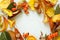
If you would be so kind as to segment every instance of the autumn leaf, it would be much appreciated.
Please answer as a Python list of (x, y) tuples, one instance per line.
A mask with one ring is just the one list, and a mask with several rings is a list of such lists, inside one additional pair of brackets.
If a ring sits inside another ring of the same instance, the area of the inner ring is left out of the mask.
[(55, 11), (55, 14), (60, 14), (60, 8), (58, 4)]

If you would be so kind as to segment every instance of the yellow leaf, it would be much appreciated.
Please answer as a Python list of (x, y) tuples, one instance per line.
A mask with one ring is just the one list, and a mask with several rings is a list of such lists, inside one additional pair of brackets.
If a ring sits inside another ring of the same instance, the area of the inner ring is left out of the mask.
[(46, 13), (49, 17), (53, 17), (55, 12), (53, 8), (48, 8), (46, 12)]
[(15, 20), (8, 20), (9, 24), (10, 24), (10, 28), (11, 28), (15, 26)]
[(35, 0), (29, 0), (28, 4), (32, 10), (35, 10), (34, 6), (35, 2)]
[(35, 40), (37, 39), (33, 36), (29, 36), (28, 35), (27, 40)]
[(60, 36), (59, 35), (52, 40), (60, 40)]
[(0, 30), (0, 32), (5, 31), (6, 30), (8, 26), (8, 22), (6, 18), (4, 17), (3, 16), (4, 20), (3, 25)]
[(46, 23), (48, 22), (48, 18), (46, 14), (44, 17), (44, 18), (43, 22)]
[(0, 8), (7, 8), (10, 3), (11, 0), (1, 0), (0, 3)]
[(52, 18), (53, 22), (60, 21), (60, 14), (56, 15), (55, 14)]
[(4, 8), (1, 10), (9, 16), (12, 16), (13, 15), (12, 11)]
[(58, 0), (49, 0), (52, 4), (56, 4)]

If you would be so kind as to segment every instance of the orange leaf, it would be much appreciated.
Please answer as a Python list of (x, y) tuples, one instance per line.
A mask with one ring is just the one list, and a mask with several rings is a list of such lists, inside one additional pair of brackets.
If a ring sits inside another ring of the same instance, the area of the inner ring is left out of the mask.
[(15, 28), (16, 39), (17, 38), (21, 40), (23, 40), (23, 38), (20, 32)]
[(51, 30), (52, 31), (54, 27), (54, 22), (53, 24), (52, 18), (49, 18), (48, 20)]
[(1, 32), (6, 30), (8, 26), (8, 22), (6, 18), (4, 17), (3, 16), (4, 20), (3, 25), (0, 31)]

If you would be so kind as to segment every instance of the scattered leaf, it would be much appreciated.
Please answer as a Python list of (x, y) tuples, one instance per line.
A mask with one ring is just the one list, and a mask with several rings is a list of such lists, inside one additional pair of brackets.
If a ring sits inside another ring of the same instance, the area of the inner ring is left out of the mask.
[(7, 32), (5, 31), (1, 33), (1, 40), (11, 40), (10, 34)]
[(13, 20), (8, 20), (9, 25), (10, 23), (10, 28), (11, 28), (15, 26), (15, 21)]
[(6, 18), (4, 17), (3, 16), (4, 21), (2, 27), (0, 28), (0, 32), (1, 32), (6, 30), (8, 26), (8, 22)]
[(12, 11), (4, 8), (3, 7), (2, 11), (9, 16), (12, 16), (13, 15)]
[(55, 22), (60, 21), (60, 14), (56, 14), (58, 15), (54, 15), (52, 18), (52, 21)]
[(10, 30), (8, 32), (10, 35), (12, 40), (16, 40), (16, 37), (15, 32), (14, 32)]
[(46, 12), (47, 16), (52, 17), (53, 17), (55, 13), (54, 8), (48, 8)]
[(11, 0), (2, 0), (0, 3), (0, 8), (7, 8), (10, 3)]
[(30, 40), (35, 40), (37, 39), (33, 36), (29, 36), (25, 39)]
[(55, 14), (60, 14), (60, 6), (58, 4), (55, 11)]
[(34, 6), (35, 0), (29, 0), (28, 4), (32, 10), (35, 10)]
[(6, 8), (10, 10), (12, 10), (10, 9), (17, 7), (13, 5), (17, 3), (13, 2), (11, 3), (10, 3), (8, 7)]

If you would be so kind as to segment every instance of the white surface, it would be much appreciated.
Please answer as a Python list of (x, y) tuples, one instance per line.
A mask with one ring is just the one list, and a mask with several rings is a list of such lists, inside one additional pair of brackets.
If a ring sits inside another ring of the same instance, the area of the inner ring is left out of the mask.
[(43, 14), (38, 15), (36, 12), (30, 11), (29, 15), (27, 15), (23, 13), (20, 15), (20, 14), (16, 16), (16, 23), (17, 27), (22, 34), (25, 32), (25, 33), (28, 32), (32, 35), (36, 37), (38, 39), (40, 37), (40, 33), (41, 31), (45, 34), (43, 35), (47, 34), (47, 36), (50, 32), (50, 30), (49, 26), (43, 23)]

